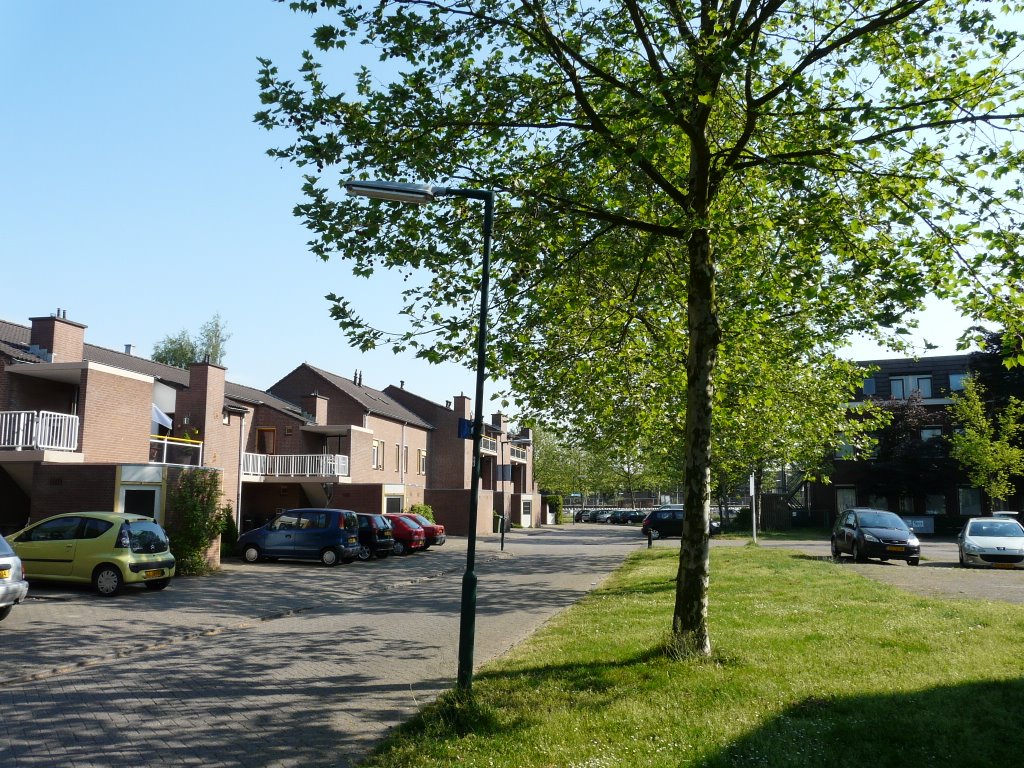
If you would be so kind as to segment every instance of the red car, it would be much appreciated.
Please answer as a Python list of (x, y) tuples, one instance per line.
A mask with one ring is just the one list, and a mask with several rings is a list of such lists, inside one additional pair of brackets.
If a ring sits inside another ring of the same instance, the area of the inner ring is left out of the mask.
[(426, 536), (426, 542), (423, 548), (425, 550), (432, 546), (445, 544), (446, 538), (445, 529), (443, 525), (434, 523), (422, 515), (411, 513), (401, 513), (401, 516), (408, 518), (419, 524), (424, 529)]
[(391, 524), (394, 542), (393, 549), (396, 555), (407, 554), (418, 549), (423, 549), (427, 546), (425, 530), (413, 519), (409, 519), (403, 514), (386, 514), (385, 516)]

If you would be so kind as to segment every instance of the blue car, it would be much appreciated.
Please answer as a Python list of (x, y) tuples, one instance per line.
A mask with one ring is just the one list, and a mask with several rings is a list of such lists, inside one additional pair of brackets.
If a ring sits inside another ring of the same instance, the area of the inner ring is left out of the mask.
[(303, 508), (285, 511), (263, 526), (240, 535), (238, 539), (238, 546), (243, 560), (250, 563), (265, 559), (318, 559), (326, 566), (336, 566), (338, 562), (347, 563), (354, 561), (360, 552), (358, 520), (355, 511), (326, 508)]

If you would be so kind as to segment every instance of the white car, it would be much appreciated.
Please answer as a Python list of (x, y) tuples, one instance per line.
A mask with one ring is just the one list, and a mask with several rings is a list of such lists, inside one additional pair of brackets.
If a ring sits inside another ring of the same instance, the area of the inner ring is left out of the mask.
[(14, 605), (20, 603), (26, 598), (28, 590), (28, 583), (24, 578), (22, 562), (2, 536), (0, 536), (0, 620), (6, 618)]
[(1004, 517), (969, 518), (958, 536), (959, 564), (964, 567), (977, 566), (1011, 569), (1024, 568), (1024, 528), (1016, 520)]

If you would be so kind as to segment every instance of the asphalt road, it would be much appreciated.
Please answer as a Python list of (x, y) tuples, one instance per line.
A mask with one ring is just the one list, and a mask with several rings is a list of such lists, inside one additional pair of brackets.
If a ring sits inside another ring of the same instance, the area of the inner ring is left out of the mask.
[[(222, 573), (206, 578), (179, 578), (163, 593), (131, 588), (115, 599), (102, 599), (87, 590), (32, 585), (29, 602), (16, 607), (0, 627), (0, 764), (25, 768), (36, 766), (351, 766), (390, 729), (455, 682), (465, 539), (451, 538), (444, 546), (414, 555), (327, 569), (317, 563), (226, 564)], [(630, 552), (644, 545), (636, 530), (596, 527), (509, 533), (503, 553), (496, 537), (479, 540), (477, 554), (478, 590), (475, 659), (478, 665), (503, 653), (604, 580)]]

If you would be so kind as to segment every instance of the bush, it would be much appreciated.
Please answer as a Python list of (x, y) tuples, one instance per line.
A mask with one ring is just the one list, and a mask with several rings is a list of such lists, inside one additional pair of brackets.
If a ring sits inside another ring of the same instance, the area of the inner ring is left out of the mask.
[(550, 511), (552, 512), (557, 523), (571, 522), (571, 518), (563, 512), (563, 508), (564, 500), (562, 496), (558, 495), (544, 496), (544, 500), (547, 504)]
[(167, 528), (179, 575), (189, 575), (206, 573), (210, 570), (207, 560), (207, 552), (224, 528), (224, 508), (218, 507), (220, 492), (220, 472), (206, 469), (193, 469), (182, 472), (168, 499), (172, 514), (168, 516), (172, 522)]
[(415, 504), (410, 507), (409, 512), (412, 514), (419, 514), (426, 518), (432, 523), (436, 523), (431, 506), (426, 504)]
[(743, 507), (738, 511), (733, 519), (731, 527), (735, 530), (744, 531), (750, 531), (752, 524), (752, 515), (750, 507)]

